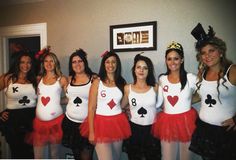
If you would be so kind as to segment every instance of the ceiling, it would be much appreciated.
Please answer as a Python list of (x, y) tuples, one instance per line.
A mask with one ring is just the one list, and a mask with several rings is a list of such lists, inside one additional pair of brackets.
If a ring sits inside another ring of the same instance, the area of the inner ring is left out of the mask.
[(0, 6), (15, 5), (19, 4), (32, 3), (44, 1), (46, 0), (0, 0)]

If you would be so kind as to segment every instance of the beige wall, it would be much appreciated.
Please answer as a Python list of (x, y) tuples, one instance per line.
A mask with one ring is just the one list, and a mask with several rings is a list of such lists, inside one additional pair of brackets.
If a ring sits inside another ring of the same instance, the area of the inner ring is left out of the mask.
[[(165, 71), (164, 58), (164, 54), (167, 44), (173, 40), (180, 42), (183, 46), (185, 51), (185, 64), (188, 71), (196, 73), (197, 63), (195, 59), (194, 39), (190, 34), (191, 30), (200, 21), (207, 30), (207, 25), (212, 25), (218, 36), (222, 38), (227, 42), (228, 48), (228, 57), (236, 63), (236, 55), (234, 52), (236, 49), (235, 41), (236, 42), (235, 30), (236, 26), (234, 10), (233, 6), (236, 5), (229, 0), (113, 0), (43, 0), (36, 3), (32, 3), (4, 6), (0, 6), (0, 26), (6, 26), (47, 22), (48, 44), (52, 46), (52, 50), (57, 54), (62, 64), (62, 70), (67, 76), (68, 70), (68, 57), (76, 48), (82, 48), (89, 53), (88, 57), (91, 67), (96, 73), (98, 71), (100, 59), (100, 54), (106, 50), (109, 50), (109, 25), (132, 23), (150, 21), (157, 21), (158, 25), (157, 38), (158, 51), (151, 51), (145, 52), (145, 55), (151, 58), (154, 62), (157, 75)], [(123, 74), (128, 81), (132, 81), (130, 71), (133, 61), (133, 57), (139, 52), (121, 52), (119, 54), (122, 60), (123, 68)]]
[[(234, 0), (37, 0), (37, 3), (30, 3), (5, 6), (1, 5), (1, 1), (10, 1), (8, 0), (0, 0), (0, 27), (7, 26), (40, 23), (47, 22), (47, 36), (48, 45), (52, 45), (52, 50), (57, 54), (61, 62), (63, 74), (68, 74), (68, 57), (76, 48), (82, 48), (87, 51), (90, 65), (92, 69), (97, 73), (100, 61), (100, 54), (106, 50), (109, 50), (109, 25), (143, 22), (148, 21), (157, 21), (158, 25), (157, 38), (157, 51), (146, 51), (145, 55), (151, 58), (153, 61), (157, 75), (165, 71), (164, 58), (164, 54), (167, 44), (173, 40), (180, 42), (183, 46), (185, 51), (185, 64), (188, 71), (197, 73), (197, 63), (195, 59), (194, 39), (190, 34), (191, 30), (200, 21), (206, 30), (208, 25), (212, 25), (218, 36), (224, 39), (228, 46), (228, 57), (236, 63), (236, 54), (233, 52), (236, 51), (236, 39), (235, 6)], [(133, 58), (138, 52), (119, 52), (121, 58), (123, 67), (123, 74), (127, 81), (131, 82), (132, 78), (130, 71), (133, 62)], [(2, 63), (2, 51), (0, 51), (0, 63)], [(18, 3), (23, 0), (16, 0)]]

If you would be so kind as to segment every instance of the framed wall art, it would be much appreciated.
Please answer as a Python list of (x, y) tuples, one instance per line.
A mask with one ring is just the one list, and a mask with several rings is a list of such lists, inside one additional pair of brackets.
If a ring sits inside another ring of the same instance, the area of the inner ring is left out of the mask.
[(157, 48), (157, 22), (155, 21), (149, 21), (151, 22), (134, 23), (130, 24), (112, 25), (110, 27), (110, 50), (113, 50), (117, 52), (138, 51), (156, 50)]

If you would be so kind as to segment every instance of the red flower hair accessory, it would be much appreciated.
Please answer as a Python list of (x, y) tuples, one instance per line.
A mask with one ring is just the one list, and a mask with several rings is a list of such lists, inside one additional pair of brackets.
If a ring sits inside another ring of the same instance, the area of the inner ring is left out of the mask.
[(35, 54), (35, 58), (38, 59), (39, 59), (39, 57), (45, 53), (46, 53), (50, 52), (51, 48), (50, 46), (46, 46), (46, 47), (42, 49)]
[(104, 57), (107, 53), (108, 55), (108, 53), (107, 49), (105, 52), (100, 55), (100, 57)]

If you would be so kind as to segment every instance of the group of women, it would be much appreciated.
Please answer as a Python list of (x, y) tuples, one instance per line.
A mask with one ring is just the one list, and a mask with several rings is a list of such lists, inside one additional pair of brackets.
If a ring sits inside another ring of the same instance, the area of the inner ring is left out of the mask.
[[(121, 73), (121, 62), (119, 56), (113, 51), (103, 53), (98, 75), (93, 73), (88, 64), (86, 52), (82, 49), (76, 50), (69, 58), (69, 78), (63, 76), (60, 69), (60, 63), (55, 54), (49, 51), (42, 54), (39, 76), (34, 76), (34, 58), (29, 54), (25, 52), (20, 53), (14, 64), (14, 69), (1, 76), (0, 89), (5, 91), (7, 98), (7, 106), (0, 116), (0, 129), (10, 146), (12, 158), (43, 158), (44, 147), (49, 144), (51, 158), (58, 158), (58, 145), (61, 143), (72, 150), (75, 159), (87, 160), (92, 159), (93, 151), (95, 149), (99, 160), (120, 160), (122, 149), (126, 151), (130, 160), (153, 159), (174, 160), (178, 157), (182, 160), (191, 160), (191, 151), (200, 155), (204, 160), (235, 159), (236, 127), (236, 66), (226, 58), (226, 43), (215, 35), (212, 27), (207, 34), (199, 23), (193, 30), (192, 34), (197, 40), (196, 47), (199, 64), (199, 72), (197, 76), (186, 71), (184, 67), (184, 51), (181, 43), (173, 42), (166, 48), (165, 59), (167, 71), (158, 77), (158, 84), (156, 81), (154, 67), (150, 58), (140, 54), (135, 56), (132, 69), (133, 83), (127, 84)], [(202, 100), (199, 113), (192, 107), (192, 103)], [(65, 115), (60, 104), (67, 104)], [(65, 97), (60, 97), (64, 91)], [(158, 107), (161, 111), (157, 112)]]

